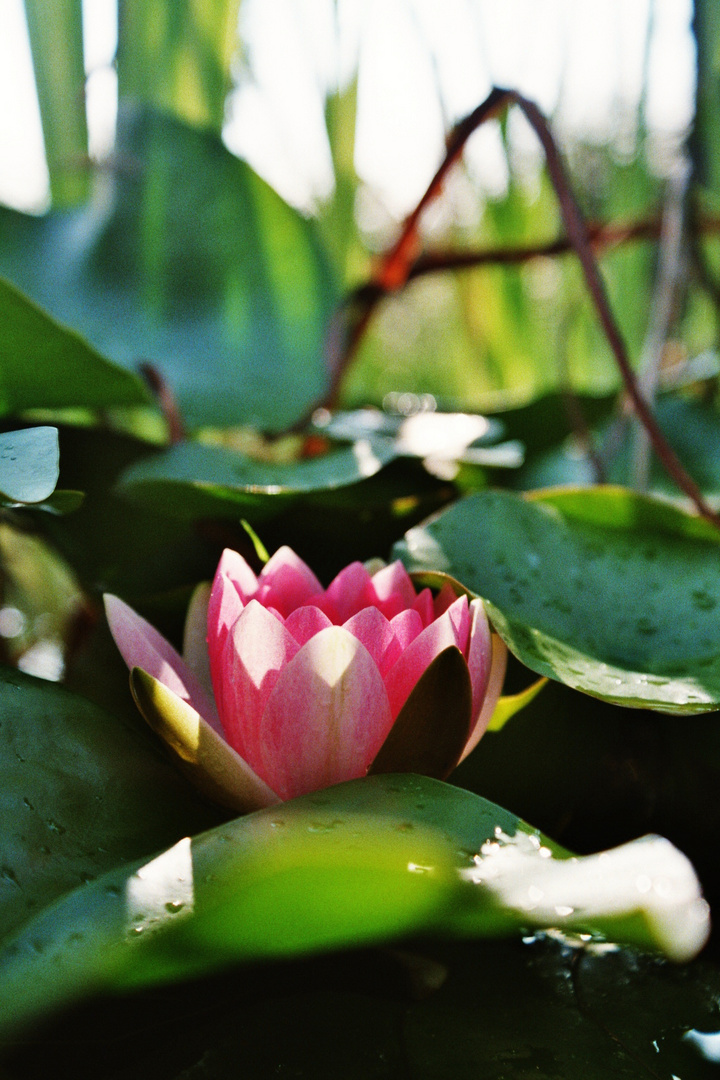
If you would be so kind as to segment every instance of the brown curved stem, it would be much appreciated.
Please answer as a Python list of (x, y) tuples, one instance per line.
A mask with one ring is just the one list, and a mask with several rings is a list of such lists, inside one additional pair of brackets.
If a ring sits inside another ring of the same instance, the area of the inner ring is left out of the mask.
[[(545, 152), (547, 168), (557, 196), (567, 236), (567, 242), (580, 262), (588, 290), (636, 414), (647, 431), (654, 450), (666, 471), (693, 503), (700, 515), (720, 530), (720, 519), (705, 501), (700, 490), (680, 462), (664, 435), (640, 392), (632, 370), (624, 340), (614, 318), (593, 249), (593, 237), (582, 215), (548, 124), (535, 104), (514, 90), (494, 88), (482, 104), (456, 125), (448, 139), (445, 157), (418, 204), (406, 220), (396, 243), (384, 258), (372, 282), (352, 294), (347, 305), (338, 314), (331, 329), (330, 356), (338, 357), (340, 362), (331, 364), (331, 382), (325, 404), (334, 404), (343, 374), (355, 353), (377, 305), (386, 294), (402, 288), (409, 279), (416, 265), (420, 265), (418, 229), (422, 213), (441, 191), (446, 174), (461, 154), (468, 138), (480, 125), (513, 103), (519, 107), (534, 130)], [(350, 332), (343, 346), (338, 349), (348, 313), (354, 306), (356, 315), (349, 320)]]

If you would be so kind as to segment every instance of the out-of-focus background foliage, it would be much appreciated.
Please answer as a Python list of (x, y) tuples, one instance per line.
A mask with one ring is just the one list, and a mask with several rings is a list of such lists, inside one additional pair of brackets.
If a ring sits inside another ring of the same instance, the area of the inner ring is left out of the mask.
[[(3, 931), (84, 880), (204, 828), (218, 819), (164, 763), (136, 719), (124, 670), (100, 618), (99, 594), (109, 588), (134, 604), (177, 642), (192, 587), (211, 575), (224, 543), (254, 559), (253, 529), (269, 550), (290, 542), (325, 581), (352, 559), (386, 556), (409, 528), (467, 493), (610, 481), (679, 499), (626, 408), (615, 364), (564, 236), (559, 208), (536, 138), (516, 108), (478, 129), (421, 222), (417, 272), (407, 286), (381, 299), (331, 402), (326, 400), (345, 348), (342, 300), (370, 281), (442, 159), (447, 132), (498, 84), (522, 91), (545, 111), (566, 160), (640, 384), (672, 444), (711, 505), (720, 503), (720, 425), (717, 408), (720, 291), (720, 15), (711, 0), (456, 0), (441, 4), (407, 0), (0, 0), (0, 419), (7, 432), (0, 447), (0, 660), (46, 681), (5, 672), (0, 704), (31, 746), (0, 745), (8, 798), (0, 797)], [(77, 1076), (234, 1077), (245, 1060), (249, 1075), (475, 1077), (711, 1076), (718, 1060), (718, 973), (713, 954), (683, 974), (625, 951), (610, 960), (549, 938), (518, 944), (437, 950), (451, 973), (446, 988), (422, 1000), (437, 968), (364, 955), (254, 969), (248, 984), (234, 977), (83, 1008), (10, 1059), (10, 1076), (44, 1076), (59, 1061)], [(713, 611), (719, 596), (713, 540), (673, 512), (650, 514), (662, 539), (648, 554), (628, 522), (628, 501), (617, 490), (546, 515), (573, 553), (591, 533), (602, 549), (594, 597), (570, 582), (554, 616), (583, 654), (591, 682), (555, 681), (501, 731), (489, 733), (455, 776), (457, 783), (507, 806), (576, 851), (592, 851), (649, 831), (662, 831), (692, 856), (710, 898), (720, 895), (716, 853), (720, 767), (716, 717), (670, 716), (616, 705), (618, 699), (691, 713), (681, 683), (697, 678), (718, 703)], [(495, 562), (485, 580), (478, 550), (526, 550), (521, 524), (537, 512), (503, 492), (462, 529), (449, 516), (436, 532), (477, 586), (512, 592)], [(607, 692), (608, 674), (661, 666), (683, 652), (657, 696)], [(515, 605), (515, 626), (564, 585), (564, 568), (551, 567)], [(27, 831), (16, 804), (33, 809), (35, 783), (49, 809), (37, 833)], [(535, 675), (513, 660), (507, 689), (526, 687)], [(54, 755), (72, 763), (57, 782), (42, 771)], [(402, 427), (436, 413), (436, 427)], [(466, 413), (443, 426), (442, 411)]]

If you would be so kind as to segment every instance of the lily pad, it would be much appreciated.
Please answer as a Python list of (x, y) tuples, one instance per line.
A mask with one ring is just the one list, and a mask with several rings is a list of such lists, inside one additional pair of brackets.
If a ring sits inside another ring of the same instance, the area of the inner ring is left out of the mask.
[[(675, 959), (688, 959), (704, 944), (708, 912), (689, 862), (666, 841), (652, 837), (599, 856), (575, 859), (511, 814), (484, 799), (427, 777), (384, 775), (346, 783), (227, 823), (193, 839), (186, 837), (154, 858), (138, 860), (77, 889), (25, 925), (0, 953), (0, 1036), (7, 1037), (50, 1011), (92, 993), (151, 985), (205, 974), (237, 962), (279, 959), (348, 947), (402, 940), (413, 934), (469, 938), (514, 935), (532, 927), (559, 926), (572, 931), (584, 930), (666, 951)], [(650, 888), (638, 887), (638, 874), (646, 875)]]
[(427, 523), (409, 531), (395, 550), (412, 571), (447, 571), (485, 600), (492, 622), (512, 652), (532, 670), (615, 704), (680, 713), (697, 713), (720, 709), (720, 534), (706, 522), (660, 501), (619, 488), (605, 488), (542, 492), (525, 499), (506, 492), (482, 492), (457, 503)]
[(117, 489), (137, 501), (178, 517), (189, 519), (200, 516), (229, 516), (236, 518), (249, 509), (260, 515), (264, 511), (275, 513), (281, 500), (346, 487), (374, 475), (396, 456), (391, 445), (374, 446), (368, 441), (359, 441), (348, 447), (341, 447), (321, 456), (290, 464), (263, 462), (224, 448), (186, 442), (134, 464), (121, 477)]
[(58, 896), (122, 863), (146, 854), (192, 830), (200, 829), (218, 820), (216, 812), (204, 804), (159, 753), (150, 738), (61, 687), (14, 671), (0, 670), (0, 933), (4, 936)]
[(5, 504), (38, 503), (48, 498), (55, 489), (59, 474), (59, 449), (57, 429), (52, 427), (38, 427), (16, 431), (0, 433), (0, 498)]

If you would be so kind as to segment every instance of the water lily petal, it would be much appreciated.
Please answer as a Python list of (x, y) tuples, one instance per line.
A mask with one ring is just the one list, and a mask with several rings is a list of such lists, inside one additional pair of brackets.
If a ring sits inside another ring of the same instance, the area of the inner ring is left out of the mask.
[(198, 678), (209, 699), (213, 699), (213, 692), (207, 643), (207, 630), (208, 612), (211, 586), (209, 582), (202, 582), (194, 589), (189, 605), (184, 628), (183, 647), (183, 660)]
[(392, 722), (385, 689), (376, 664), (361, 642), (344, 628), (332, 626), (313, 637), (283, 670), (267, 703), (259, 732), (259, 746), (263, 759), (263, 775), (275, 791), (284, 799), (364, 775), (386, 737)]
[[(469, 619), (467, 607), (467, 599), (463, 595), (445, 613), (422, 631), (405, 650), (385, 678), (385, 683), (393, 717), (397, 716), (413, 688), (425, 670), (440, 652), (451, 646), (456, 646), (464, 654), (469, 627)], [(417, 612), (412, 612), (419, 619)]]
[(452, 646), (440, 653), (422, 674), (402, 708), (378, 754), (369, 768), (369, 773), (413, 772), (443, 780), (459, 761), (469, 736), (471, 717), (472, 690), (467, 664), (457, 647)]
[(285, 618), (298, 606), (308, 603), (311, 597), (322, 589), (321, 584), (305, 562), (288, 547), (284, 546), (277, 550), (263, 568), (259, 576), (257, 598), (266, 606), (274, 606)]
[(436, 618), (443, 614), (457, 599), (457, 595), (450, 583), (445, 582), (434, 600), (434, 612)]
[(491, 667), (492, 655), (492, 635), (482, 600), (478, 598), (471, 601), (469, 608), (470, 622), (469, 637), (466, 656), (472, 687), (472, 733), (486, 694)]
[(258, 734), (260, 721), (268, 699), (282, 669), (301, 648), (280, 620), (265, 610), (257, 600), (250, 600), (228, 634), (223, 654), (221, 668), (222, 706), (221, 716), (226, 737), (230, 743), (253, 768), (265, 775), (258, 765)]
[(400, 613), (391, 619), (390, 624), (394, 635), (401, 651), (403, 651), (417, 638), (424, 628), (421, 616), (414, 609), (410, 608)]
[(429, 625), (436, 617), (434, 609), (432, 591), (428, 588), (424, 588), (418, 595), (412, 606), (412, 608), (420, 614), (422, 620), (423, 626)]
[(168, 641), (152, 626), (119, 598), (107, 593), (104, 598), (106, 613), (109, 627), (116, 644), (129, 669), (140, 667), (170, 689), (181, 699), (190, 703), (216, 730), (221, 730), (214, 703), (207, 696), (199, 680)]
[(177, 763), (195, 786), (211, 799), (237, 812), (247, 812), (275, 804), (281, 800), (253, 771), (222, 737), (215, 732), (192, 707), (147, 673), (139, 668), (133, 668), (130, 679), (133, 695), (138, 707), (150, 726), (165, 742)]
[(378, 606), (383, 613), (390, 619), (404, 609), (412, 607), (417, 597), (415, 589), (409, 576), (402, 563), (397, 560), (376, 573), (372, 578), (372, 582)]
[(464, 760), (476, 746), (487, 729), (494, 710), (500, 697), (504, 680), (507, 662), (507, 647), (498, 634), (492, 634), (491, 666), (484, 700), (480, 711), (460, 760)]
[(298, 645), (302, 645), (320, 631), (332, 625), (330, 618), (321, 610), (312, 604), (295, 609), (284, 621), (286, 630), (293, 636)]
[(338, 622), (342, 624), (366, 607), (375, 605), (375, 594), (370, 576), (364, 566), (359, 562), (354, 562), (345, 568), (334, 578), (327, 590), (326, 595), (337, 614)]
[(207, 647), (213, 688), (219, 714), (222, 716), (225, 710), (223, 700), (223, 660), (227, 638), (230, 630), (244, 609), (245, 604), (237, 590), (236, 583), (224, 572), (217, 572), (211, 590), (208, 608), (207, 637)]
[(356, 637), (365, 647), (373, 658), (382, 676), (392, 667), (401, 654), (402, 648), (388, 619), (375, 607), (367, 607), (343, 623), (345, 629)]
[(258, 587), (258, 579), (245, 559), (237, 552), (231, 549), (224, 549), (217, 568), (215, 577), (225, 574), (233, 584), (243, 603), (254, 597)]

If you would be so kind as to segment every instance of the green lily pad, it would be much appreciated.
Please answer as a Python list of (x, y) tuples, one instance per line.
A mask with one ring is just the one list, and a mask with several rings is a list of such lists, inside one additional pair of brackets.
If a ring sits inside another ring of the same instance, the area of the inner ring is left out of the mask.
[(57, 429), (52, 427), (37, 427), (16, 431), (0, 433), (0, 499), (7, 504), (28, 503), (38, 503), (48, 498), (55, 489), (59, 474), (59, 449)]
[[(95, 409), (126, 405), (147, 404), (150, 398), (139, 377), (110, 362), (77, 333), (58, 322), (7, 281), (0, 279), (0, 414), (6, 415), (30, 408), (59, 408), (79, 406)], [(51, 259), (50, 272), (55, 273), (57, 264)]]
[(391, 445), (372, 446), (367, 441), (332, 450), (326, 454), (291, 464), (262, 462), (225, 448), (186, 442), (138, 462), (125, 471), (118, 484), (119, 491), (146, 505), (184, 519), (202, 516), (229, 516), (236, 518), (248, 509), (258, 513), (277, 511), (280, 500), (346, 487), (374, 475), (396, 456)]
[[(484, 799), (435, 780), (405, 774), (378, 776), (350, 782), (229, 822), (191, 840), (188, 836), (161, 854), (126, 865), (72, 892), (28, 923), (0, 952), (0, 1036), (7, 1037), (50, 1011), (92, 993), (141, 987), (205, 974), (237, 962), (279, 959), (334, 949), (402, 940), (419, 932), (444, 937), (497, 937), (548, 925), (596, 933), (666, 951), (676, 959), (689, 958), (702, 945), (707, 929), (707, 912), (688, 861), (665, 841), (652, 837), (601, 856), (576, 859), (506, 811)], [(638, 875), (647, 872), (650, 889), (637, 887)]]
[(0, 669), (0, 932), (4, 936), (63, 893), (125, 861), (135, 859), (173, 841), (186, 832), (205, 827), (218, 820), (216, 812), (204, 804), (158, 752), (150, 737), (140, 734), (87, 701), (54, 684), (26, 676), (17, 671)]
[(720, 535), (706, 522), (660, 501), (617, 488), (541, 492), (528, 500), (505, 492), (483, 492), (460, 501), (427, 523), (409, 531), (396, 549), (411, 570), (446, 570), (484, 599), (494, 626), (513, 653), (532, 670), (615, 704), (681, 713), (697, 713), (720, 709)]

